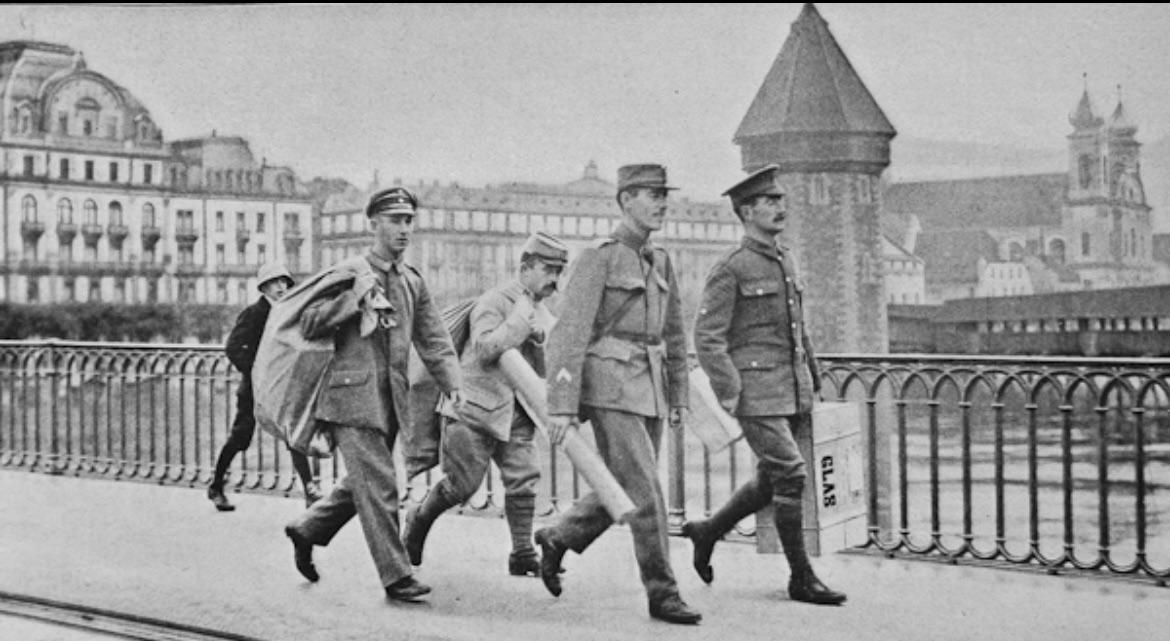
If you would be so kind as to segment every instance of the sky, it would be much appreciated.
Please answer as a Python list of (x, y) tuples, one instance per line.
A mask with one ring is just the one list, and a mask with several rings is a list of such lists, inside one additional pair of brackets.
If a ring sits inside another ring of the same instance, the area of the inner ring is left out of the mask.
[[(685, 197), (712, 201), (742, 174), (732, 137), (803, 5), (769, 4), (382, 5), (124, 6), (8, 5), (0, 8), (0, 40), (35, 39), (65, 44), (82, 51), (89, 66), (130, 90), (148, 108), (168, 140), (217, 133), (245, 136), (257, 158), (292, 167), (303, 180), (318, 176), (342, 177), (364, 187), (373, 176), (479, 185), (517, 180), (559, 184), (577, 178), (591, 159), (611, 182), (619, 165), (634, 162), (663, 162)], [(901, 136), (1060, 151), (1070, 130), (1067, 119), (1086, 83), (1100, 111), (1112, 112), (1118, 84), (1144, 143), (1170, 134), (1170, 7), (1153, 4), (820, 4), (816, 7)]]

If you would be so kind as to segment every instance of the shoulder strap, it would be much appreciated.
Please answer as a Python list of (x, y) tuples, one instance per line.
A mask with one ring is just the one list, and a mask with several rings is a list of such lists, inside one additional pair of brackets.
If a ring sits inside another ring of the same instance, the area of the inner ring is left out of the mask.
[(628, 312), (636, 301), (640, 293), (636, 291), (630, 293), (611, 317), (606, 322), (598, 334), (598, 337), (607, 335)]

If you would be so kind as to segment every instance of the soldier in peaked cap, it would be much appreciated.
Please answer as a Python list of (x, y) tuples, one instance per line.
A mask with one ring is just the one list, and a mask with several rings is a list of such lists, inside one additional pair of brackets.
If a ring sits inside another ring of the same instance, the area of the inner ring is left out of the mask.
[(504, 509), (512, 540), (507, 570), (513, 576), (539, 575), (539, 562), (532, 540), (536, 488), (540, 477), (539, 462), (534, 439), (535, 425), (497, 364), (501, 354), (514, 347), (541, 378), (545, 371), (544, 343), (550, 315), (543, 301), (555, 292), (562, 271), (568, 260), (568, 248), (561, 240), (539, 231), (528, 238), (522, 248), (518, 279), (488, 291), (478, 298), (471, 312), (469, 338), (461, 356), (464, 384), (464, 404), (459, 408), (445, 407), (443, 413), (450, 419), (443, 428), (441, 466), (446, 476), (433, 486), (421, 504), (407, 512), (402, 536), (413, 565), (421, 564), (424, 544), (430, 527), (440, 514), (470, 498), (482, 482), (490, 461), (496, 461), (505, 490)]
[(386, 595), (393, 600), (414, 601), (431, 591), (415, 579), (399, 532), (397, 479), (391, 452), (400, 426), (404, 424), (409, 406), (407, 366), (411, 345), (452, 404), (460, 404), (461, 375), (452, 341), (420, 273), (405, 262), (417, 202), (412, 192), (398, 186), (373, 194), (366, 209), (373, 235), (373, 246), (367, 254), (341, 261), (319, 277), (341, 286), (325, 288), (318, 298), (306, 304), (299, 318), (302, 334), (309, 340), (332, 338), (335, 350), (313, 409), (313, 417), (332, 433), (348, 473), (332, 491), (284, 529), (293, 543), (296, 568), (311, 582), (319, 579), (312, 557), (313, 546), (326, 545), (354, 515), (358, 516)]
[[(656, 461), (665, 419), (678, 430), (688, 402), (687, 349), (676, 277), (668, 253), (647, 239), (664, 224), (669, 186), (663, 166), (652, 164), (627, 165), (618, 170), (617, 198), (624, 219), (611, 236), (584, 250), (576, 260), (564, 292), (564, 312), (550, 334), (547, 349), (548, 392), (550, 440), (557, 443), (583, 419), (591, 422), (601, 458), (637, 507), (629, 523), (651, 617), (674, 623), (697, 624), (702, 617), (682, 600), (670, 565), (665, 504), (658, 477)], [(541, 578), (554, 597), (561, 593), (561, 561), (567, 549), (580, 554), (613, 523), (595, 494), (589, 493), (571, 506), (556, 525), (536, 531), (535, 539), (542, 549)]]
[[(279, 300), (294, 284), (293, 276), (283, 264), (267, 263), (259, 268), (257, 275), (258, 288), (261, 293), (260, 299), (247, 307), (239, 314), (226, 342), (225, 351), (230, 361), (243, 376), (237, 391), (237, 411), (231, 431), (218, 456), (212, 480), (207, 491), (207, 495), (218, 511), (231, 511), (236, 508), (227, 498), (223, 490), (228, 469), (236, 455), (249, 447), (255, 433), (254, 401), (251, 371), (265, 326), (273, 303)], [(309, 462), (305, 455), (290, 449), (293, 466), (302, 482), (307, 505), (321, 498), (320, 488), (314, 479)]]
[(802, 289), (787, 247), (777, 244), (787, 213), (776, 164), (756, 171), (726, 191), (745, 230), (741, 245), (727, 254), (708, 274), (694, 331), (694, 340), (700, 365), (708, 375), (713, 390), (724, 409), (738, 418), (748, 443), (759, 461), (755, 478), (737, 490), (730, 500), (707, 520), (684, 523), (683, 533), (694, 542), (693, 564), (700, 577), (709, 584), (714, 579), (710, 559), (716, 542), (742, 519), (772, 503), (776, 525), (791, 572), (788, 591), (793, 600), (822, 604), (841, 604), (847, 595), (829, 589), (815, 575), (804, 546), (802, 496), (806, 476), (805, 465), (793, 435), (798, 430), (811, 430), (811, 409), (820, 388), (813, 349), (804, 327)]

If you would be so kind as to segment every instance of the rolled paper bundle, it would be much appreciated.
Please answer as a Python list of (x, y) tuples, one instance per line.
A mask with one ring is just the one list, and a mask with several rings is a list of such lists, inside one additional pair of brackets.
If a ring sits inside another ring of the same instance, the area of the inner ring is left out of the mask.
[(689, 376), (690, 397), (692, 401), (692, 420), (688, 422), (688, 427), (702, 442), (709, 451), (716, 452), (723, 450), (742, 436), (742, 427), (735, 417), (727, 413), (720, 404), (711, 387), (709, 378), (701, 368), (694, 368)]
[[(632, 501), (609, 471), (598, 454), (580, 435), (576, 430), (569, 430), (562, 443), (562, 448), (571, 462), (598, 496), (601, 502), (615, 522), (624, 523), (636, 508)], [(515, 348), (504, 351), (499, 360), (499, 366), (516, 392), (519, 400), (539, 429), (546, 430), (549, 417), (547, 410), (547, 391), (544, 380), (538, 376)]]

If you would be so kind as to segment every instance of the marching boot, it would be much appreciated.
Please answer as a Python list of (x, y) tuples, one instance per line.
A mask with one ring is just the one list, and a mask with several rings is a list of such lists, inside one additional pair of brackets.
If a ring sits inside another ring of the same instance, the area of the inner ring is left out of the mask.
[(218, 484), (214, 483), (208, 487), (207, 494), (208, 499), (212, 501), (218, 511), (234, 511), (235, 507), (227, 498), (223, 491), (222, 481)]
[(797, 498), (781, 498), (775, 501), (775, 521), (780, 540), (791, 571), (788, 592), (791, 600), (824, 605), (838, 605), (846, 601), (846, 595), (831, 589), (824, 585), (814, 573), (805, 547), (802, 529), (803, 521), (802, 507), (798, 494)]
[(428, 493), (420, 505), (411, 508), (407, 511), (404, 521), (402, 533), (403, 542), (412, 565), (417, 566), (421, 565), (423, 550), (426, 538), (435, 519), (448, 509), (454, 506), (456, 502), (450, 500), (443, 488), (443, 482), (439, 481)]
[(552, 528), (543, 528), (535, 532), (534, 540), (541, 548), (540, 563), (540, 576), (547, 590), (555, 597), (559, 597), (562, 591), (562, 586), (560, 574), (564, 572), (562, 565), (563, 556), (567, 550), (566, 546), (555, 539)]
[(715, 544), (741, 520), (767, 505), (771, 498), (769, 494), (760, 491), (760, 486), (757, 480), (752, 480), (737, 490), (725, 505), (709, 518), (705, 520), (684, 523), (681, 530), (683, 535), (693, 542), (693, 565), (700, 578), (709, 585), (713, 580), (713, 570), (710, 561)]
[(540, 577), (540, 563), (532, 541), (532, 532), (535, 507), (535, 495), (505, 495), (505, 514), (512, 540), (512, 548), (508, 562), (509, 575)]

